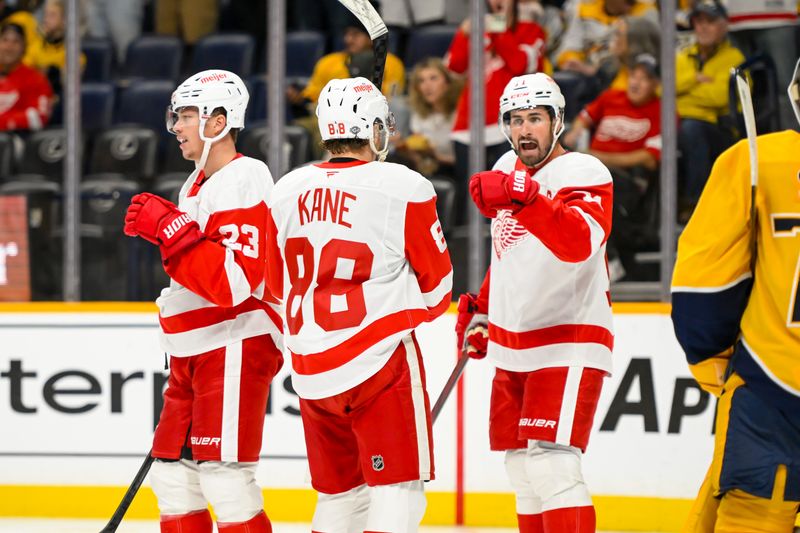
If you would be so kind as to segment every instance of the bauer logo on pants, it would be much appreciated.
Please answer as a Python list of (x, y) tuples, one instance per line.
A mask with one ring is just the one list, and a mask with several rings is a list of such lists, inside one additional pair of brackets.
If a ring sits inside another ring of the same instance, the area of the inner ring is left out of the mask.
[(372, 466), (375, 471), (380, 471), (384, 469), (384, 461), (382, 456), (380, 455), (374, 455), (371, 457), (372, 461)]

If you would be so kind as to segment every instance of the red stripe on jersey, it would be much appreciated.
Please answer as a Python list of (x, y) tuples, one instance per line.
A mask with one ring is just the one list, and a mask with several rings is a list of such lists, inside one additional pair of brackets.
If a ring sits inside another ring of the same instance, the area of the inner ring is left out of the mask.
[[(234, 303), (227, 271), (225, 267), (228, 249), (232, 251), (235, 263), (241, 267), (246, 279), (247, 287), (236, 287), (237, 294), (250, 293), (264, 281), (264, 270), (265, 264), (263, 252), (266, 242), (264, 230), (269, 211), (264, 201), (250, 207), (216, 212), (210, 216), (203, 231), (207, 238), (180, 255), (163, 264), (169, 276), (194, 293), (218, 305), (230, 307)], [(223, 239), (231, 242), (223, 244)]]
[(451, 303), (452, 293), (448, 292), (436, 306), (426, 308), (428, 309), (429, 316), (427, 320), (430, 321), (444, 313), (449, 307)]
[(489, 322), (489, 340), (508, 348), (515, 349), (526, 349), (565, 343), (594, 343), (606, 346), (609, 350), (613, 350), (613, 334), (606, 328), (594, 325), (568, 324), (554, 326), (522, 332), (514, 332), (506, 330)]
[[(206, 178), (204, 170), (200, 170), (195, 180), (187, 194), (187, 197), (193, 197), (199, 192), (200, 188), (210, 177)], [(231, 161), (244, 157), (242, 153), (237, 153)]]
[(277, 325), (281, 324), (279, 316), (264, 302), (252, 297), (234, 307), (211, 307), (196, 309), (168, 317), (159, 316), (161, 327), (164, 333), (171, 334), (184, 332), (213, 325), (224, 321), (233, 319), (240, 314), (256, 310), (264, 310)]
[(586, 260), (592, 253), (591, 231), (587, 221), (579, 211), (573, 208), (578, 208), (598, 223), (604, 232), (603, 242), (608, 239), (611, 227), (612, 207), (612, 183), (583, 187), (562, 188), (552, 200), (540, 192), (536, 200), (519, 210), (513, 217), (535, 236), (559, 259), (566, 262), (578, 262)]
[[(436, 197), (434, 196), (423, 202), (409, 202), (406, 207), (404, 236), (405, 244), (405, 254), (415, 274), (421, 291), (427, 293), (436, 289), (452, 270), (449, 253), (436, 210)], [(440, 303), (433, 307), (429, 307), (430, 313), (428, 320), (432, 320), (448, 308)], [(451, 296), (449, 289), (443, 298), (449, 303)]]
[(428, 310), (415, 309), (392, 313), (373, 322), (341, 344), (321, 352), (303, 355), (292, 352), (292, 365), (295, 372), (302, 375), (310, 375), (317, 374), (337, 368), (356, 358), (367, 349), (382, 340), (394, 334), (407, 329), (412, 329), (428, 318)]
[(797, 19), (797, 15), (793, 13), (747, 13), (743, 14), (732, 15), (728, 18), (730, 23), (734, 23), (753, 20), (786, 20), (793, 21)]

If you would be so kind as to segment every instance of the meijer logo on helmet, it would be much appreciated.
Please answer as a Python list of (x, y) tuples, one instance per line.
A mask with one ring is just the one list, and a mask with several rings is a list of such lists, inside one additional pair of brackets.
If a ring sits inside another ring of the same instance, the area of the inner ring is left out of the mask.
[(359, 92), (370, 92), (373, 88), (372, 84), (364, 83), (363, 84), (356, 86), (354, 86), (353, 90), (358, 93)]
[(204, 77), (199, 80), (201, 83), (205, 83), (213, 81), (218, 81), (227, 78), (227, 74), (225, 73), (214, 73), (212, 74)]

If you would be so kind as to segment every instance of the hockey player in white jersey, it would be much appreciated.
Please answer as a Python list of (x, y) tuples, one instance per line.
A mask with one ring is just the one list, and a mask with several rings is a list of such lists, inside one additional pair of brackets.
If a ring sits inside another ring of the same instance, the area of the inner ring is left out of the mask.
[(466, 334), (467, 349), (474, 358), (488, 355), (497, 368), (492, 387), (489, 436), (491, 449), (506, 452), (506, 469), (516, 495), (519, 528), (522, 533), (587, 532), (595, 531), (595, 510), (582, 476), (581, 457), (587, 445), (604, 377), (610, 372), (613, 335), (605, 245), (611, 228), (612, 184), (610, 173), (594, 156), (566, 152), (557, 141), (564, 128), (564, 98), (558, 86), (549, 76), (539, 73), (513, 78), (505, 88), (500, 105), (500, 124), (513, 149), (503, 156), (491, 171), (476, 173), (470, 180), (469, 191), (480, 212), (492, 219), (491, 265), (478, 295), (461, 295), (457, 330), (460, 337)]
[(268, 237), (267, 286), (283, 303), (286, 320), (285, 341), (292, 363), (292, 383), (299, 396), (312, 484), (319, 494), (311, 531), (323, 533), (385, 532), (397, 533), (416, 532), (426, 506), (423, 482), (434, 478), (430, 412), (423, 363), (414, 330), (421, 323), (436, 318), (448, 308), (451, 299), (452, 267), (436, 210), (436, 196), (429, 180), (403, 166), (382, 161), (387, 151), (392, 121), (385, 97), (366, 78), (332, 79), (323, 89), (316, 111), (324, 147), (334, 155), (331, 161), (296, 169), (277, 182), (271, 198)]
[(231, 71), (211, 70), (195, 74), (179, 85), (173, 94), (167, 116), (167, 129), (176, 136), (183, 156), (197, 165), (180, 191), (178, 205), (148, 192), (134, 196), (125, 218), (125, 234), (137, 236), (159, 246), (164, 268), (172, 280), (158, 299), (161, 348), (170, 355), (170, 374), (159, 422), (154, 434), (150, 479), (159, 504), (162, 533), (212, 533), (213, 525), (208, 503), (214, 507), (219, 531), (227, 533), (271, 533), (271, 525), (263, 509), (262, 493), (254, 478), (261, 448), (264, 419), (270, 382), (283, 363), (279, 313), (264, 300), (265, 227), (268, 216), (267, 200), (274, 183), (265, 163), (237, 154), (235, 146), (237, 131), (244, 127), (244, 117), (249, 97), (243, 81)]

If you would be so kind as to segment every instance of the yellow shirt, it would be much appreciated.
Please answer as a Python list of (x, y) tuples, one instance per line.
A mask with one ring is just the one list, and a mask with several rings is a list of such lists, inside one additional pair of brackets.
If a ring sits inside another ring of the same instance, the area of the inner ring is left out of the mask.
[[(29, 65), (42, 71), (46, 71), (49, 67), (55, 67), (63, 70), (66, 64), (66, 49), (65, 42), (51, 43), (41, 39), (39, 46), (33, 48), (29, 48), (26, 57), (29, 57)], [(86, 60), (85, 54), (81, 53), (80, 58), (81, 69), (85, 66)]]
[[(727, 114), (729, 101), (728, 92), (730, 73), (731, 68), (740, 65), (745, 59), (742, 53), (725, 40), (713, 55), (701, 65), (697, 44), (690, 46), (678, 53), (676, 57), (676, 102), (678, 114), (681, 118), (688, 118), (701, 120), (712, 123), (717, 123), (718, 116)], [(710, 77), (713, 81), (700, 83), (696, 80), (698, 72)]]
[(673, 279), (673, 318), (677, 336), (690, 363), (696, 364), (726, 350), (735, 343), (739, 334), (752, 359), (745, 357), (734, 358), (734, 369), (750, 383), (754, 383), (753, 374), (758, 376), (759, 385), (800, 398), (800, 179), (800, 133), (789, 130), (757, 137), (758, 183), (756, 199), (757, 219), (756, 233), (757, 253), (755, 271), (751, 275), (750, 166), (747, 140), (742, 140), (727, 150), (717, 159), (694, 214), (680, 237)]
[[(306, 88), (302, 91), (302, 95), (309, 100), (316, 102), (324, 86), (332, 79), (341, 79), (350, 77), (346, 61), (348, 56), (346, 52), (335, 52), (324, 56), (318, 61)], [(405, 71), (401, 59), (388, 52), (386, 60), (382, 90), (383, 94), (390, 98), (394, 95), (403, 93), (405, 78)]]

